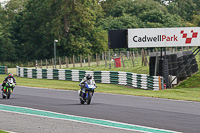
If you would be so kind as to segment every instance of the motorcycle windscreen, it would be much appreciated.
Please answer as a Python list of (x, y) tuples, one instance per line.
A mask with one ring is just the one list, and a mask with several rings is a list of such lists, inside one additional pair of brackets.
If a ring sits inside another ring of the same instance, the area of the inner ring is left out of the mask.
[(88, 79), (90, 80), (87, 80), (88, 85), (93, 85), (94, 84), (92, 79)]

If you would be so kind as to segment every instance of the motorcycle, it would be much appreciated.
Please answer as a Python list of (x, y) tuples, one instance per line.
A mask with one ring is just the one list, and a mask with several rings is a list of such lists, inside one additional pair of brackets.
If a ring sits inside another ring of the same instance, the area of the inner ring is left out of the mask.
[(2, 94), (3, 99), (7, 98), (8, 100), (10, 98), (11, 94), (12, 93), (15, 86), (15, 83), (14, 83), (12, 78), (9, 78), (5, 85), (3, 89)]
[(83, 104), (86, 102), (88, 105), (91, 103), (91, 100), (94, 93), (94, 89), (97, 87), (95, 85), (90, 83), (90, 81), (86, 81), (85, 83), (80, 86), (82, 86), (82, 90), (80, 90), (78, 91), (79, 95), (80, 103)]

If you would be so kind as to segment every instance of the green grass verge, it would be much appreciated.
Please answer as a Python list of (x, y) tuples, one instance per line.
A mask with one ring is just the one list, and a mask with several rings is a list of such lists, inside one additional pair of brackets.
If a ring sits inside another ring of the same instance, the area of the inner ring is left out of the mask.
[(10, 133), (5, 131), (4, 131), (0, 130), (0, 133)]
[(149, 74), (149, 71), (148, 66), (137, 66), (133, 68), (134, 67), (127, 67), (125, 68), (121, 67), (117, 68), (113, 68), (109, 69), (110, 68), (106, 67), (101, 66), (103, 67), (98, 67), (94, 65), (95, 66), (89, 67), (84, 67), (86, 66), (82, 67), (68, 68), (64, 68), (66, 69), (77, 70), (81, 70), (96, 71), (122, 71), (135, 73), (142, 74)]
[[(120, 85), (106, 84), (97, 84), (98, 88), (95, 90), (96, 92), (111, 93), (118, 94), (133, 95), (142, 96), (153, 97), (171, 99), (184, 100), (195, 101), (199, 101), (200, 103), (200, 88), (196, 88), (174, 89), (162, 90), (158, 91), (146, 90), (137, 89), (130, 87)], [(17, 85), (22, 86), (36, 87), (45, 88), (59, 89), (74, 90), (78, 90), (80, 89), (79, 84), (79, 82), (69, 81), (54, 80), (40, 79), (32, 79), (26, 78), (16, 77)], [(0, 80), (3, 81), (3, 80), (6, 75), (0, 75)], [(17, 91), (17, 90), (18, 89), (14, 90)]]

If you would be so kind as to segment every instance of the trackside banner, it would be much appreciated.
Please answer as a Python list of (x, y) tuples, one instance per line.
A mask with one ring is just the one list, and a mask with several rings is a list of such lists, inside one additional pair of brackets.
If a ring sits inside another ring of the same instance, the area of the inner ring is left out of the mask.
[(145, 47), (163, 47), (190, 46), (200, 46), (200, 27), (181, 27), (177, 28), (144, 28), (132, 29), (128, 29), (128, 48)]

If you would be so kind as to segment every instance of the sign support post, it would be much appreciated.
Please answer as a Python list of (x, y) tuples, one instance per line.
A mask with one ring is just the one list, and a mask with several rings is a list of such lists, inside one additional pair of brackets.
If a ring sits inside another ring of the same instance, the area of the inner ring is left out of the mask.
[(110, 51), (110, 47), (109, 49), (109, 69), (111, 69), (111, 64)]

